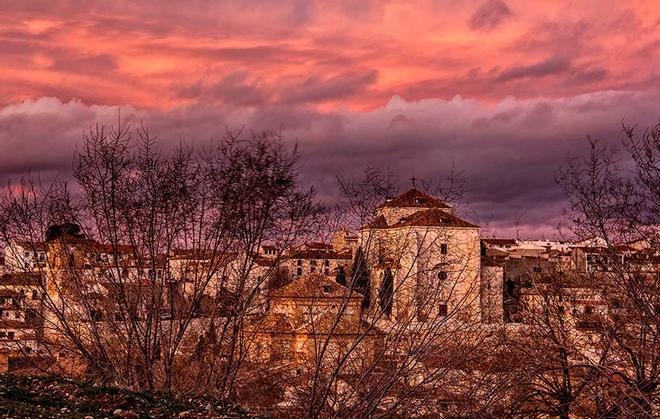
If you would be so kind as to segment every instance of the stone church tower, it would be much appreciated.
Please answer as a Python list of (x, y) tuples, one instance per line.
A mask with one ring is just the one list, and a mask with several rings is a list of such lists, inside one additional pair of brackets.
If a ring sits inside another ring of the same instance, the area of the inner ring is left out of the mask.
[(381, 204), (376, 210), (373, 221), (359, 229), (359, 245), (365, 255), (370, 273), (370, 310), (381, 310), (385, 317), (393, 321), (429, 322), (444, 316), (467, 321), (480, 320), (479, 298), (480, 288), (480, 228), (456, 216), (448, 205), (413, 187), (404, 193)]

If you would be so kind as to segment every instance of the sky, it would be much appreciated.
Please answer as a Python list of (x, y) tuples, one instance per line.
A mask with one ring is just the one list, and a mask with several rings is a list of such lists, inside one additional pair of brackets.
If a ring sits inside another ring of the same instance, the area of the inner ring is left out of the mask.
[(469, 219), (482, 225), (485, 235), (555, 238), (566, 203), (555, 180), (557, 171), (569, 158), (586, 154), (588, 134), (612, 145), (620, 141), (622, 120), (648, 126), (660, 118), (660, 3), (656, 0), (565, 0), (385, 1), (372, 0), (172, 1), (153, 0), (100, 2), (83, 0), (17, 1), (0, 0), (0, 183), (32, 172), (69, 177), (72, 153), (91, 123), (114, 124), (120, 107), (123, 123), (143, 123), (165, 143), (183, 142), (201, 146), (231, 130), (282, 132), (288, 143), (297, 143), (303, 157), (300, 180), (317, 188), (320, 198), (330, 203), (337, 195), (336, 176), (358, 176), (368, 166), (390, 171), (399, 178), (401, 191), (409, 187), (412, 174), (427, 181), (441, 179), (453, 168), (463, 173), (466, 192), (460, 204)]

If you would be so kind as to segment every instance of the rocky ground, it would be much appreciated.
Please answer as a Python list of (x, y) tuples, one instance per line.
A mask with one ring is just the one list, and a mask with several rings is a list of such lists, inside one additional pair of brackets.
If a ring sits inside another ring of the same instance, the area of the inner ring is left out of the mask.
[(186, 417), (191, 418), (246, 418), (250, 416), (238, 406), (209, 398), (184, 398), (175, 396), (169, 393), (138, 393), (116, 388), (100, 387), (56, 377), (28, 377), (0, 374), (0, 418), (49, 418), (53, 417), (72, 418), (158, 418)]

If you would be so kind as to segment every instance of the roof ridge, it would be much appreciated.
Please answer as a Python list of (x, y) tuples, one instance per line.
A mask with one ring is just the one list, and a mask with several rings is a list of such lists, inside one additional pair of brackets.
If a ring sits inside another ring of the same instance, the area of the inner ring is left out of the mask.
[(379, 208), (386, 207), (414, 207), (437, 208), (450, 208), (447, 204), (432, 196), (414, 187), (397, 196), (386, 201), (377, 207)]

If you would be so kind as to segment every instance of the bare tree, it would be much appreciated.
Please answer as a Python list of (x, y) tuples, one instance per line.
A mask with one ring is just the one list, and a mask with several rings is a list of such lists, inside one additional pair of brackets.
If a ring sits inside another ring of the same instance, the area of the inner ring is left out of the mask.
[[(310, 220), (320, 212), (312, 192), (299, 189), (296, 179), (297, 151), (289, 152), (278, 135), (256, 134), (246, 140), (230, 133), (204, 156), (182, 145), (166, 152), (159, 149), (156, 139), (145, 129), (96, 127), (90, 130), (74, 158), (74, 188), (61, 183), (42, 187), (31, 178), (7, 189), (1, 203), (2, 237), (13, 274), (37, 273), (45, 280), (39, 286), (42, 333), (41, 351), (58, 360), (53, 366), (66, 373), (83, 373), (93, 380), (147, 389), (168, 388), (214, 392), (223, 397), (230, 396), (248, 344), (242, 332), (244, 321), (262, 309), (261, 287), (271, 268), (259, 272), (259, 246), (272, 242), (282, 249), (289, 247), (318, 226)], [(48, 254), (43, 263), (35, 264), (25, 256), (43, 251)]]
[(579, 238), (601, 237), (607, 246), (590, 273), (585, 274), (599, 292), (607, 308), (607, 313), (598, 329), (599, 344), (609, 350), (605, 361), (593, 365), (607, 382), (597, 399), (606, 415), (620, 415), (642, 417), (652, 417), (658, 404), (659, 320), (660, 279), (658, 272), (660, 249), (658, 245), (658, 215), (660, 211), (660, 171), (658, 164), (660, 149), (660, 123), (639, 133), (636, 127), (624, 124), (623, 152), (612, 148), (606, 148), (596, 140), (590, 139), (591, 152), (585, 160), (571, 162), (560, 174), (559, 180), (570, 201), (573, 231)]

